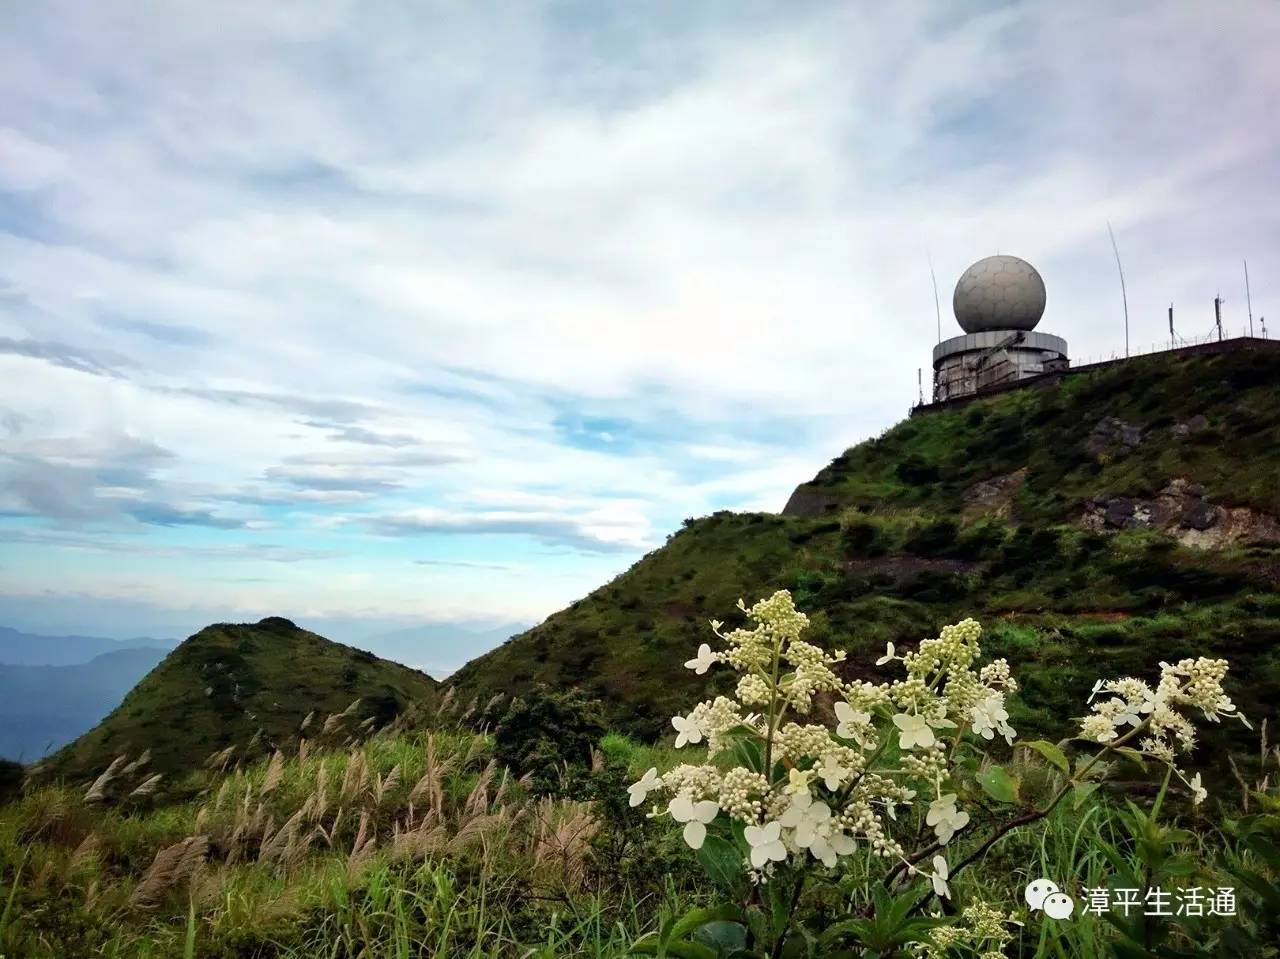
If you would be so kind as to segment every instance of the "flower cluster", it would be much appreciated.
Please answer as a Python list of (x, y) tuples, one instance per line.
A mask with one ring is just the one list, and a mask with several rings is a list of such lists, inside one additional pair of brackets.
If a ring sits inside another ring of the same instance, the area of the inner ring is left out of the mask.
[[(947, 862), (941, 854), (924, 866), (910, 863), (894, 831), (901, 809), (921, 797), (927, 824), (943, 846), (971, 820), (950, 784), (950, 749), (963, 734), (990, 741), (997, 733), (1012, 742), (1004, 697), (1017, 689), (1003, 660), (978, 668), (981, 628), (973, 619), (945, 628), (937, 638), (924, 640), (916, 651), (900, 654), (891, 643), (876, 665), (901, 664), (906, 678), (884, 683), (842, 680), (836, 670), (846, 657), (842, 651), (829, 652), (800, 638), (809, 624), (786, 590), (750, 607), (738, 602), (752, 627), (723, 631), (723, 623), (711, 622), (722, 649), (703, 644), (685, 666), (701, 676), (718, 663), (741, 674), (733, 698), (717, 697), (672, 720), (677, 748), (706, 745), (707, 763), (680, 766), (660, 777), (654, 768), (630, 788), (632, 806), (644, 803), (653, 791), (668, 797), (666, 806), (653, 809), (681, 824), (688, 845), (699, 849), (717, 816), (743, 824), (744, 860), (756, 881), (766, 881), (778, 863), (814, 861), (830, 868), (862, 846), (933, 880), (940, 893), (946, 895)], [(834, 724), (808, 721), (821, 694), (833, 698)], [(888, 755), (894, 760), (871, 768)]]
[(1189, 789), (1194, 803), (1202, 801), (1208, 793), (1201, 787), (1199, 774), (1189, 778), (1177, 764), (1177, 754), (1190, 752), (1196, 744), (1196, 730), (1184, 710), (1199, 710), (1207, 721), (1218, 722), (1223, 715), (1239, 720), (1248, 728), (1249, 723), (1223, 691), (1222, 684), (1228, 670), (1227, 660), (1201, 658), (1182, 660), (1175, 664), (1160, 662), (1161, 678), (1155, 690), (1142, 680), (1131, 678), (1097, 682), (1089, 698), (1093, 711), (1081, 720), (1079, 738), (1100, 744), (1117, 746), (1137, 739), (1137, 750), (1167, 765)]
[(963, 947), (966, 955), (972, 954), (982, 959), (1004, 959), (1006, 946), (1014, 937), (1008, 925), (1021, 925), (1014, 915), (1004, 913), (981, 900), (974, 900), (961, 911), (960, 924), (938, 926), (930, 931), (928, 939), (919, 946), (918, 953), (927, 959), (944, 959)]

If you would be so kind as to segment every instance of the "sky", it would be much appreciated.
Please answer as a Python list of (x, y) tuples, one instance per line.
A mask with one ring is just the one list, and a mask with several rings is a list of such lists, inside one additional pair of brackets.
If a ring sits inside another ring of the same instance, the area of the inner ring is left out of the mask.
[[(1066, 337), (1075, 361), (1124, 351), (1123, 311), (1108, 221), (1123, 256), (1133, 348), (1165, 340), (1168, 304), (1184, 337), (1207, 334), (1217, 293), (1231, 334), (1248, 323), (1242, 261), (1248, 257), (1255, 324), (1270, 311), (1280, 329), (1279, 5), (1270, 2), (1050, 3), (422, 3), (54, 1), (0, 5), (0, 624), (36, 632), (182, 636), (209, 622), (282, 615), (347, 641), (427, 623), (482, 629), (537, 621), (624, 571), (688, 518), (721, 509), (774, 511), (830, 458), (906, 416), (938, 332), (929, 264), (937, 271), (944, 336), (956, 334), (950, 290), (968, 263), (999, 251), (1037, 265), (1049, 290), (1042, 330)], [(427, 657), (453, 666), (482, 650), (462, 640)]]

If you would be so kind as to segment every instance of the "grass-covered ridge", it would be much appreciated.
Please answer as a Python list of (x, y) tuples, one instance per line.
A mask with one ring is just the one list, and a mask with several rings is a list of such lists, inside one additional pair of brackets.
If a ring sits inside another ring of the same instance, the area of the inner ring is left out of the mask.
[(255, 755), (317, 732), (299, 729), (310, 713), (320, 717), (343, 712), (357, 697), (360, 701), (352, 725), (380, 728), (411, 706), (433, 703), (438, 684), (425, 674), (303, 630), (287, 620), (273, 617), (254, 624), (217, 624), (205, 628), (182, 643), (126, 696), (122, 704), (93, 729), (41, 765), (47, 775), (75, 778), (96, 777), (119, 755), (135, 756), (150, 750), (149, 770), (170, 775), (197, 767), (213, 753), (233, 747), (241, 754)]
[[(1280, 548), (1264, 534), (1236, 536), (1210, 549), (1182, 544), (1181, 513), (1144, 529), (1142, 509), (1173, 481), (1184, 481), (1199, 497), (1177, 501), (1178, 510), (1245, 510), (1262, 520), (1280, 513), (1280, 356), (1268, 353), (1181, 358), (1156, 356), (1066, 380), (1056, 389), (1026, 389), (910, 420), (844, 453), (801, 490), (820, 497), (817, 515), (719, 514), (692, 521), (620, 577), (462, 669), (451, 681), (468, 697), (520, 691), (539, 683), (580, 686), (603, 701), (613, 723), (641, 734), (658, 732), (698, 683), (678, 667), (707, 636), (707, 611), (730, 609), (739, 598), (788, 587), (812, 618), (815, 642), (848, 647), (853, 661), (890, 640), (908, 645), (969, 614), (987, 624), (992, 652), (1018, 660), (1025, 686), (1023, 724), (1047, 725), (1050, 712), (1076, 707), (1097, 676), (1139, 672), (1176, 655), (1226, 655), (1243, 680), (1241, 707), (1260, 715), (1280, 694)], [(1123, 528), (1085, 524), (1087, 506), (1115, 502), (1137, 504)]]

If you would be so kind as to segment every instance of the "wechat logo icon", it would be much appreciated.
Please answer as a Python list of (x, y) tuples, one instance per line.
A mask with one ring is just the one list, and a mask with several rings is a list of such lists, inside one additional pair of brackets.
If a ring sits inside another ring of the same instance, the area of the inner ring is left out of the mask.
[(1029, 883), (1024, 892), (1024, 898), (1033, 911), (1041, 910), (1052, 919), (1067, 919), (1073, 914), (1075, 902), (1067, 895), (1059, 890), (1058, 885), (1049, 879), (1041, 878)]

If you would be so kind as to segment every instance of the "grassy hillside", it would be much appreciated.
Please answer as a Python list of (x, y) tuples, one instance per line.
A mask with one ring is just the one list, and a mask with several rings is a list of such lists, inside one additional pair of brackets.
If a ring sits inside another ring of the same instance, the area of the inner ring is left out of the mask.
[(197, 767), (213, 753), (234, 745), (242, 752), (260, 752), (298, 738), (300, 726), (311, 712), (318, 718), (313, 735), (328, 714), (341, 713), (358, 697), (361, 703), (351, 720), (381, 727), (412, 704), (434, 701), (438, 684), (425, 674), (303, 630), (287, 620), (272, 617), (255, 624), (219, 624), (207, 627), (185, 641), (129, 692), (119, 707), (96, 727), (51, 757), (42, 767), (51, 775), (82, 778), (98, 774), (118, 756), (151, 751), (150, 771), (172, 773)]
[(843, 454), (795, 494), (785, 515), (720, 513), (691, 522), (623, 575), (464, 668), (452, 680), (466, 696), (519, 691), (539, 682), (580, 685), (603, 700), (614, 724), (639, 733), (656, 733), (698, 688), (700, 679), (678, 667), (708, 635), (707, 618), (728, 619), (739, 596), (751, 600), (786, 586), (812, 618), (817, 642), (847, 647), (855, 664), (888, 641), (910, 643), (967, 614), (985, 621), (993, 654), (1008, 656), (1024, 686), (1020, 724), (1060, 735), (1062, 716), (1071, 715), (1099, 674), (1151, 673), (1160, 659), (1214, 653), (1228, 657), (1245, 688), (1241, 704), (1255, 715), (1268, 715), (1280, 692), (1280, 527), (1280, 356), (1275, 353), (1182, 358), (1157, 356), (1066, 380), (1056, 389), (1027, 389), (911, 419)]

